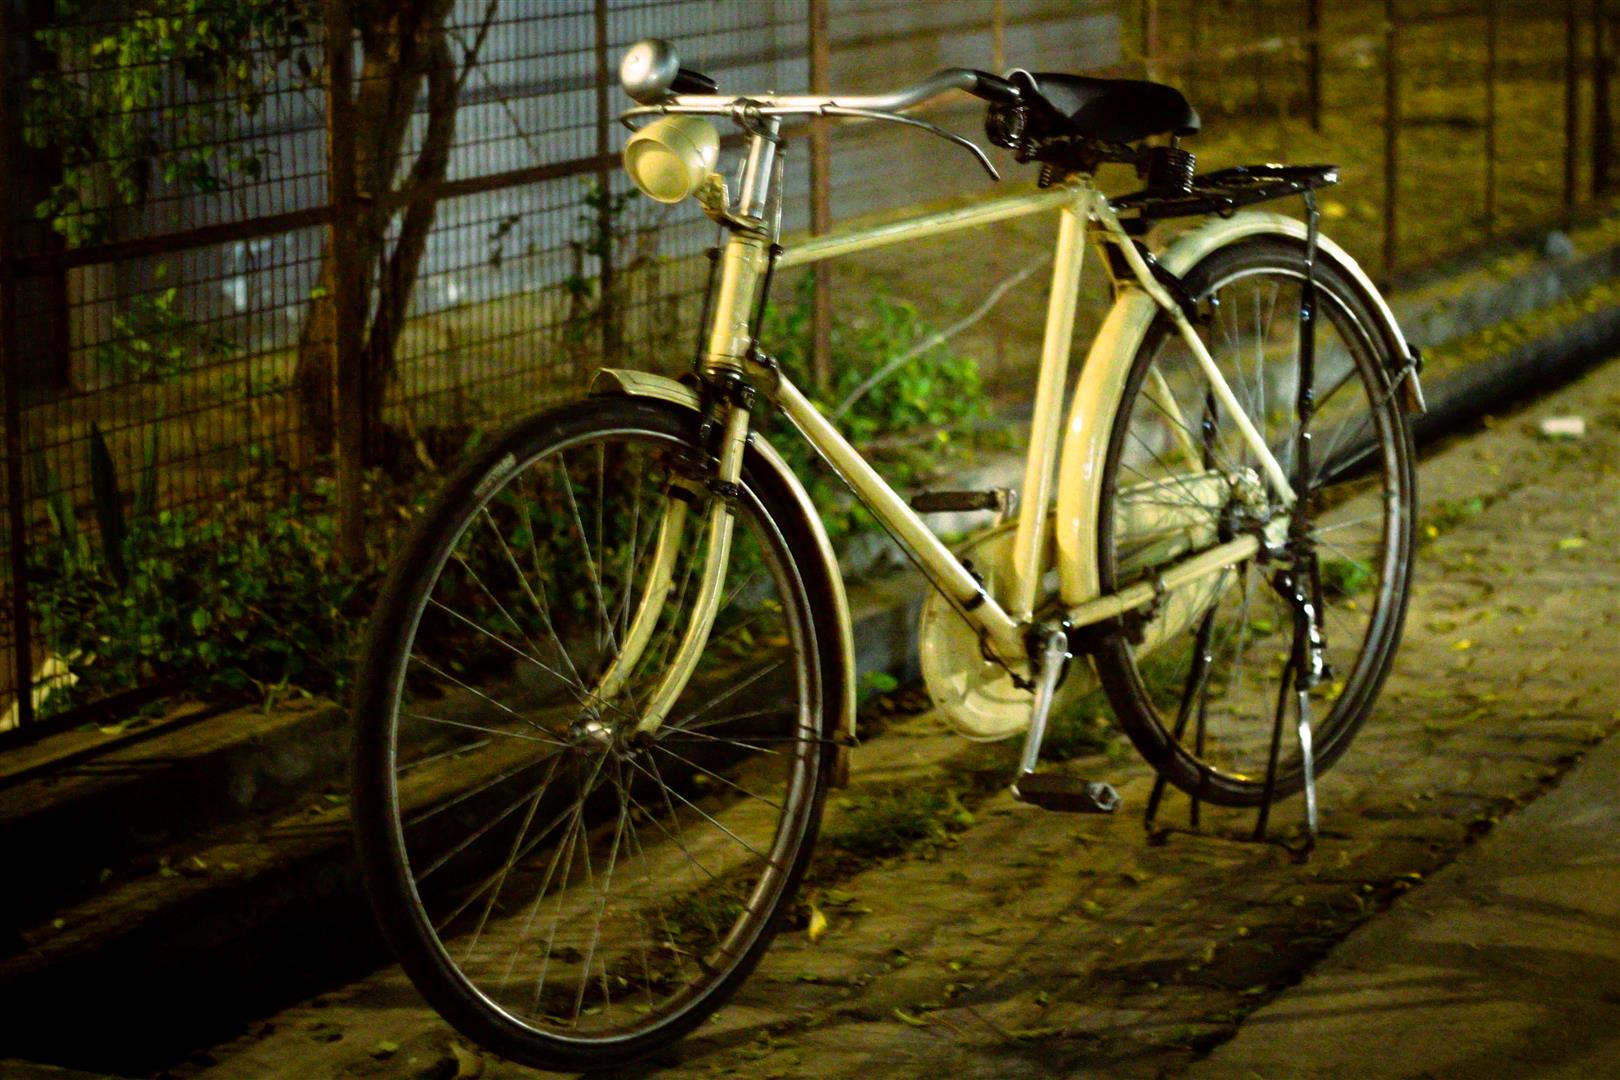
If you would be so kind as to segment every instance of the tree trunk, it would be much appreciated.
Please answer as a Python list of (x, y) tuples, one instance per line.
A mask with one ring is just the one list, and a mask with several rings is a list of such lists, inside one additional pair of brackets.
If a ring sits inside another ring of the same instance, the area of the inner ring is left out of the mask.
[[(363, 210), (356, 230), (355, 247), (368, 314), (373, 311), (371, 289), (380, 287), (384, 296), (369, 321), (371, 342), (363, 354), (380, 368), (367, 374), (367, 427), (377, 429), (386, 379), (392, 368), (392, 353), (434, 215), (431, 201), (408, 206), (399, 239), (390, 254), (387, 233), (393, 211), (377, 198), (392, 191), (415, 105), (425, 83), (428, 89), (427, 135), (410, 174), (413, 185), (442, 180), (448, 164), (460, 87), (443, 27), (454, 0), (419, 0), (404, 3), (383, 1), (356, 4), (355, 16), (362, 56), (354, 104), (356, 175)], [(304, 444), (312, 456), (331, 452), (335, 433), (334, 366), (337, 327), (335, 269), (329, 245), (323, 245), (321, 266), (301, 331), (293, 388), (300, 415)]]

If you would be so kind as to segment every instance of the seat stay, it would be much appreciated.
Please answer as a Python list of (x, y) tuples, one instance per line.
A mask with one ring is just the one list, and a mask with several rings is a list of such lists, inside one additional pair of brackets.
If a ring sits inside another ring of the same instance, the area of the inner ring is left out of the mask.
[[(1102, 203), (1096, 208), (1095, 217), (1111, 238), (1131, 269), (1138, 285), (1171, 320), (1192, 354), (1212, 392), (1231, 416), (1245, 444), (1255, 455), (1281, 506), (1286, 509), (1295, 503), (1295, 494), (1290, 480), (1215, 362), (1203, 340), (1182, 307), (1156, 277), (1134, 242), (1125, 232), (1111, 208)], [(1113, 363), (1129, 364), (1130, 356), (1115, 357)]]

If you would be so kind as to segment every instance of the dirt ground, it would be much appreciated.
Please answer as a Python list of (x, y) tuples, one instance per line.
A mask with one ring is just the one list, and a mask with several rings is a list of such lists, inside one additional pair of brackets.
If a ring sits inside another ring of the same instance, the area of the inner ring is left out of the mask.
[[(1246, 1015), (1288, 986), (1356, 925), (1377, 915), (1511, 810), (1532, 800), (1590, 747), (1620, 728), (1620, 697), (1612, 674), (1620, 657), (1620, 587), (1614, 537), (1620, 534), (1620, 357), (1526, 409), (1435, 449), (1420, 469), (1424, 543), (1406, 636), (1392, 679), (1354, 748), (1322, 784), (1324, 835), (1313, 859), (1298, 865), (1277, 848), (1228, 839), (1248, 817), (1205, 814), (1206, 835), (1175, 833), (1161, 846), (1147, 844), (1139, 822), (1151, 776), (1134, 758), (1098, 755), (1070, 762), (1073, 772), (1116, 782), (1128, 808), (1113, 819), (1063, 817), (1018, 804), (991, 785), (943, 838), (840, 876), (818, 877), (808, 892), (831, 926), (814, 945), (802, 930), (785, 931), (737, 998), (696, 1035), (634, 1075), (789, 1077), (1173, 1076), (1236, 1030)], [(199, 1053), (176, 1077), (517, 1077), (537, 1074), (460, 1044), (394, 968), (259, 1021), (240, 1040)], [(854, 787), (830, 800), (828, 831), (872, 788), (914, 789), (984, 769), (998, 749), (961, 743), (928, 713), (897, 717), (854, 754)], [(1574, 414), (1586, 418), (1586, 438), (1552, 443), (1537, 433), (1540, 418)], [(1278, 810), (1277, 827), (1286, 831), (1301, 813), (1293, 801)], [(1185, 803), (1169, 802), (1163, 820), (1185, 821)]]

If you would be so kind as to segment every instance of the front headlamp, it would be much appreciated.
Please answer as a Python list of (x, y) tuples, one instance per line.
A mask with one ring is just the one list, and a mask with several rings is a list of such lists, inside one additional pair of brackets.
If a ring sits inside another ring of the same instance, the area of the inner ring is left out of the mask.
[(659, 118), (633, 134), (624, 149), (624, 165), (635, 185), (644, 193), (656, 200), (667, 203), (676, 203), (691, 195), (713, 169), (718, 157), (719, 136), (713, 125), (701, 117), (693, 115), (672, 115)]

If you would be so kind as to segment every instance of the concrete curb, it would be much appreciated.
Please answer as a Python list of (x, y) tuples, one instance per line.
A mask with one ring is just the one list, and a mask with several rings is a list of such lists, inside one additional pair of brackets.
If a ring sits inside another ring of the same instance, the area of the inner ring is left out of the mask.
[(1560, 385), (1603, 357), (1620, 349), (1620, 306), (1590, 314), (1546, 336), (1522, 344), (1486, 360), (1476, 362), (1425, 389), (1429, 412), (1415, 424), (1415, 435), (1420, 445), (1503, 407), (1511, 406)]
[(1424, 349), (1467, 336), (1489, 326), (1513, 319), (1587, 291), (1606, 281), (1620, 277), (1620, 243), (1585, 254), (1561, 259), (1545, 257), (1525, 272), (1503, 278), (1490, 276), (1481, 270), (1459, 276), (1464, 280), (1479, 277), (1479, 286), (1457, 293), (1457, 278), (1393, 295), (1391, 307), (1409, 340)]
[(346, 776), (350, 728), (346, 711), (326, 702), (298, 711), (272, 711), (248, 708), (207, 716), (53, 772), (39, 767), (17, 781), (0, 785), (0, 817), (12, 866), (27, 867), (33, 886), (25, 892), (9, 891), (0, 904), (11, 926), (27, 925), (102, 876), (103, 869), (151, 859), (171, 842), (239, 821), (281, 811)]

